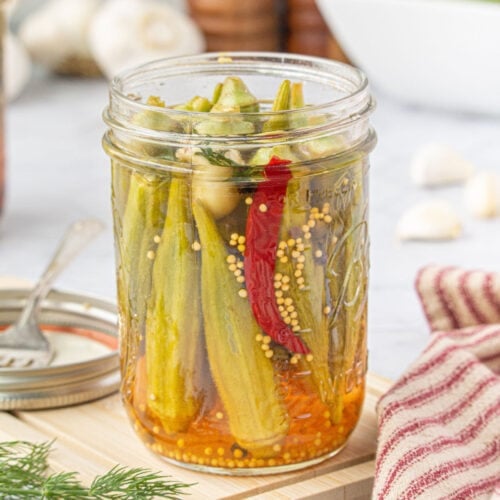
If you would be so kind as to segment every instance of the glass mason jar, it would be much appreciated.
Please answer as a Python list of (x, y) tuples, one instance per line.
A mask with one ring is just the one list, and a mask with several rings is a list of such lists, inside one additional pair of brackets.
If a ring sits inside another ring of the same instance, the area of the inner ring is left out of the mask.
[(176, 464), (199, 470), (237, 475), (276, 473), (311, 465), (337, 453), (345, 444), (360, 416), (364, 395), (366, 352), (368, 155), (376, 141), (368, 120), (373, 104), (364, 74), (348, 65), (316, 58), (270, 53), (235, 53), (221, 55), (211, 54), (158, 61), (124, 73), (113, 81), (105, 120), (109, 127), (103, 144), (111, 159), (121, 345), (123, 400), (136, 432), (150, 449)]

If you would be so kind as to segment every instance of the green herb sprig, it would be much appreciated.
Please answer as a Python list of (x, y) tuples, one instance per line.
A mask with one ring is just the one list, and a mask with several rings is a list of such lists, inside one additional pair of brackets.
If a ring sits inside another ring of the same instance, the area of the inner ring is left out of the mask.
[(198, 154), (206, 158), (212, 165), (225, 166), (233, 168), (233, 176), (250, 177), (254, 169), (251, 167), (245, 165), (241, 165), (230, 159), (226, 157), (224, 153), (215, 151), (211, 148), (205, 146)]
[(54, 442), (37, 444), (25, 441), (0, 442), (0, 499), (5, 500), (43, 500), (69, 498), (76, 500), (122, 500), (163, 498), (164, 499), (179, 499), (181, 495), (188, 494), (182, 491), (192, 485), (171, 481), (169, 477), (145, 468), (135, 468), (129, 469), (118, 465), (103, 475), (96, 477), (90, 486), (86, 487), (79, 481), (77, 472), (49, 473), (48, 457)]

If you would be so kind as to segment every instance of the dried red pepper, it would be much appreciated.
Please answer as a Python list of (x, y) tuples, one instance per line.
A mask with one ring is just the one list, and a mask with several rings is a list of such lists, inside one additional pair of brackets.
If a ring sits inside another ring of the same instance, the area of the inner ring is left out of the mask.
[(270, 336), (273, 340), (295, 353), (306, 354), (310, 352), (308, 348), (283, 320), (279, 311), (275, 298), (274, 279), (277, 249), (284, 203), (288, 182), (293, 177), (287, 165), (292, 162), (273, 156), (265, 168), (266, 180), (260, 183), (249, 211), (246, 228), (245, 273), (246, 286), (250, 303), (257, 322), (266, 334)]

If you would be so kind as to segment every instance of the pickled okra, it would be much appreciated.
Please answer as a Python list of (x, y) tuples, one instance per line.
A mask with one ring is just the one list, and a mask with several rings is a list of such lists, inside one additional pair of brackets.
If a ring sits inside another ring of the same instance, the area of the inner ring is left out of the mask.
[[(153, 284), (146, 325), (146, 353), (148, 405), (155, 417), (159, 419), (166, 433), (173, 433), (185, 430), (196, 416), (203, 400), (201, 334), (199, 287), (197, 271), (197, 256), (192, 250), (193, 232), (188, 229), (193, 226), (188, 208), (190, 196), (186, 182), (173, 177), (170, 182), (169, 198), (162, 236), (155, 252), (152, 273)], [(189, 303), (189, 315), (184, 312)]]
[(260, 347), (255, 341), (255, 337), (262, 333), (254, 318), (250, 307), (244, 295), (239, 292), (240, 288), (227, 269), (228, 252), (214, 222), (207, 210), (199, 203), (193, 203), (193, 209), (200, 237), (202, 251), (201, 279), (203, 312), (205, 323), (205, 333), (210, 369), (220, 397), (228, 414), (230, 430), (239, 445), (248, 450), (256, 457), (266, 457), (275, 455), (277, 450), (273, 446), (279, 444), (286, 436), (289, 425), (289, 419), (279, 394), (271, 361), (264, 356)]
[(152, 450), (178, 463), (219, 471), (262, 470), (319, 460), (340, 450), (358, 419), (365, 390), (359, 379), (359, 364), (364, 360), (366, 317), (366, 272), (365, 153), (336, 158), (350, 147), (349, 137), (324, 128), (325, 133), (301, 140), (301, 131), (324, 126), (331, 118), (327, 112), (311, 115), (302, 83), (286, 79), (277, 87), (274, 99), (258, 99), (239, 76), (228, 76), (207, 86), (211, 95), (182, 96), (178, 101), (151, 96), (146, 102), (150, 107), (136, 115), (132, 122), (139, 127), (185, 138), (181, 141), (129, 140), (126, 145), (145, 165), (157, 161), (161, 168), (115, 162), (113, 177), (117, 239), (121, 268), (118, 274), (120, 310), (127, 323), (121, 326), (127, 339), (122, 353), (126, 405), (138, 433)]

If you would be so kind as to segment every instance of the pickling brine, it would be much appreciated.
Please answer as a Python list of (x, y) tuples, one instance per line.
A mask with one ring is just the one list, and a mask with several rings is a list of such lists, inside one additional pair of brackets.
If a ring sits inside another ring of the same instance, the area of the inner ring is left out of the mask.
[[(111, 157), (121, 351), (123, 400), (136, 432), (151, 450), (180, 465), (211, 472), (246, 475), (280, 472), (310, 465), (335, 454), (343, 447), (358, 421), (363, 403), (366, 361), (366, 314), (368, 269), (367, 190), (368, 155), (376, 141), (367, 120), (372, 104), (362, 73), (339, 63), (301, 57), (253, 54), (237, 54), (221, 57), (208, 55), (158, 62), (136, 69), (115, 80), (105, 117), (110, 128), (103, 142)], [(187, 73), (197, 70), (198, 77), (186, 78)]]

